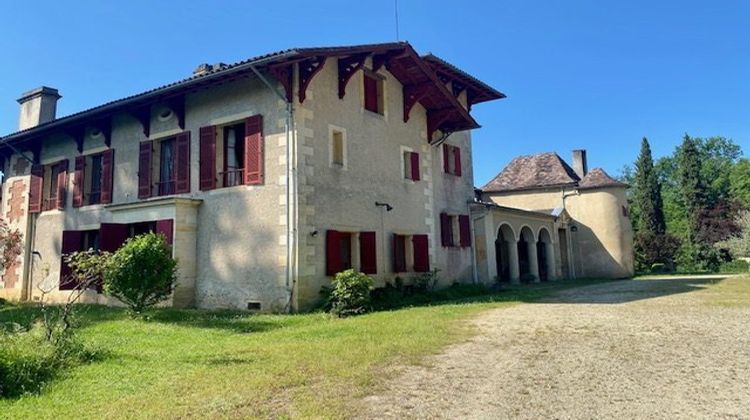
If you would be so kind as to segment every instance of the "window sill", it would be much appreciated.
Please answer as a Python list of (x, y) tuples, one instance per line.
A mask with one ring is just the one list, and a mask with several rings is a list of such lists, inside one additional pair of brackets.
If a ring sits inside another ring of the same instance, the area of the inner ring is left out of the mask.
[(235, 192), (247, 191), (256, 189), (258, 187), (263, 187), (265, 184), (249, 185), (241, 184), (243, 185), (239, 185), (228, 187), (219, 187), (211, 190), (205, 191), (200, 191), (200, 193), (210, 195), (218, 195), (230, 193)]
[(363, 107), (361, 112), (365, 115), (368, 115), (374, 118), (376, 118), (385, 121), (386, 119), (386, 115), (385, 111), (383, 114), (377, 112), (371, 111)]
[(95, 204), (86, 204), (76, 208), (74, 208), (78, 210), (89, 211), (103, 209), (106, 205), (102, 203), (97, 203)]

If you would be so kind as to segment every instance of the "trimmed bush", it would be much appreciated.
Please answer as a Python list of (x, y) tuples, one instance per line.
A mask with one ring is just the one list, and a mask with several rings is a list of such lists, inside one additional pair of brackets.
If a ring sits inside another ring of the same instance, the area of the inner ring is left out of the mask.
[(746, 273), (750, 271), (750, 265), (747, 261), (743, 260), (733, 260), (733, 261), (722, 263), (719, 269), (719, 273)]
[(127, 305), (133, 314), (140, 314), (145, 310), (169, 298), (174, 290), (177, 277), (177, 262), (173, 259), (171, 250), (163, 234), (147, 233), (129, 239), (109, 258), (104, 273), (104, 287), (106, 293), (117, 298)]
[(343, 272), (338, 273), (333, 281), (333, 287), (330, 294), (330, 312), (341, 317), (363, 314), (371, 309), (371, 289), (373, 285), (372, 279), (368, 276), (350, 269)]

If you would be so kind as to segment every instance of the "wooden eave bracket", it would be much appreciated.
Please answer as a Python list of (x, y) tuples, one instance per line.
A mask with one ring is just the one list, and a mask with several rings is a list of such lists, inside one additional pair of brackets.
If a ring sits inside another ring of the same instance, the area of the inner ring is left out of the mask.
[(83, 148), (86, 131), (86, 125), (80, 125), (74, 126), (69, 128), (64, 131), (65, 134), (73, 138), (76, 144), (79, 154), (83, 152)]
[(310, 83), (315, 76), (323, 67), (326, 60), (326, 56), (315, 56), (301, 61), (298, 65), (298, 70), (299, 90), (298, 94), (300, 103), (304, 102), (306, 95), (306, 91)]
[(362, 53), (346, 57), (339, 58), (338, 63), (338, 93), (340, 99), (344, 99), (346, 87), (349, 81), (354, 74), (363, 67), (365, 60), (370, 53)]
[[(178, 125), (180, 129), (185, 130), (185, 97), (186, 96), (182, 95), (168, 100), (166, 104), (168, 108), (174, 112), (178, 119)], [(150, 114), (149, 117), (150, 120)]]
[(283, 64), (273, 65), (268, 67), (268, 70), (272, 77), (280, 83), (284, 89), (287, 102), (293, 102), (293, 68), (294, 64), (285, 63)]
[(448, 120), (455, 109), (451, 108), (442, 108), (444, 109), (430, 110), (427, 111), (427, 137), (428, 143), (432, 143), (432, 139), (434, 132), (438, 129)]
[(151, 105), (146, 105), (139, 108), (134, 109), (130, 112), (132, 116), (138, 120), (141, 124), (143, 128), (143, 133), (147, 139), (150, 135), (151, 113)]
[(405, 123), (409, 121), (410, 112), (414, 105), (424, 97), (428, 92), (433, 82), (424, 82), (426, 83), (403, 85), (403, 120)]
[(390, 51), (385, 53), (373, 55), (372, 62), (372, 71), (377, 72), (383, 65), (387, 66), (390, 61), (404, 56), (406, 55), (405, 50), (401, 49), (402, 50)]

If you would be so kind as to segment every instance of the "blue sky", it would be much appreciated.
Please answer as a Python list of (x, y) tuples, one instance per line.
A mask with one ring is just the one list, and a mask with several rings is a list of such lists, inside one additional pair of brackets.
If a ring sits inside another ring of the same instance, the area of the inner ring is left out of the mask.
[[(591, 0), (545, 1), (462, 1), (448, 7), (447, 2), (399, 0), (400, 38), (409, 41), (420, 53), (435, 53), (507, 94), (507, 99), (475, 106), (474, 115), (483, 127), (474, 133), (475, 184), (482, 185), (516, 155), (555, 150), (567, 159), (574, 148), (587, 148), (590, 166), (600, 166), (614, 174), (635, 158), (642, 135), (649, 136), (656, 156), (670, 153), (685, 132), (698, 136), (724, 135), (750, 152), (750, 1), (595, 1)], [(80, 1), (68, 2), (52, 1), (16, 2), (0, 0), (0, 134), (16, 131), (19, 93), (43, 84), (58, 88), (63, 96), (57, 111), (60, 116), (183, 78), (200, 62), (228, 62), (295, 46), (330, 46), (395, 40), (394, 0), (360, 2), (344, 1), (136, 1), (118, 2)]]

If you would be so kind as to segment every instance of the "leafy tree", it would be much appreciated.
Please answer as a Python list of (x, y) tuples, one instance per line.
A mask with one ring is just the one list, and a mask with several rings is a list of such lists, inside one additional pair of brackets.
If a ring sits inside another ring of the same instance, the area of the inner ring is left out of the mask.
[(177, 262), (173, 259), (171, 250), (163, 234), (147, 233), (129, 239), (109, 258), (104, 271), (104, 280), (105, 292), (117, 298), (127, 305), (133, 314), (140, 314), (145, 310), (168, 298), (172, 294), (176, 281)]
[(666, 231), (666, 226), (664, 218), (661, 190), (657, 174), (654, 168), (651, 149), (648, 140), (644, 137), (642, 141), (640, 153), (635, 165), (634, 189), (633, 200), (638, 208), (638, 218), (636, 222), (637, 231), (649, 232), (657, 235), (662, 234)]
[(736, 223), (739, 227), (739, 231), (729, 238), (716, 244), (715, 247), (723, 249), (728, 249), (733, 258), (745, 258), (750, 257), (750, 211), (745, 210), (736, 219)]
[(744, 158), (740, 158), (731, 169), (729, 180), (729, 184), (730, 195), (734, 201), (745, 208), (750, 208), (750, 159)]

